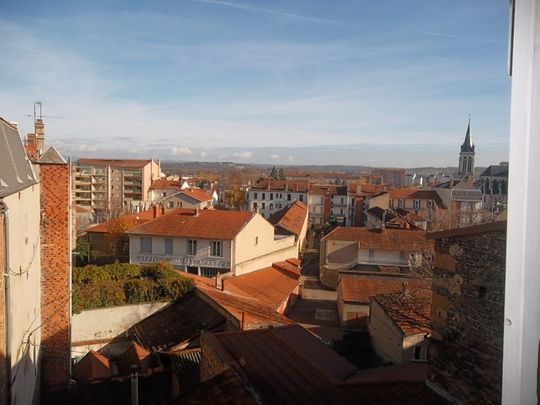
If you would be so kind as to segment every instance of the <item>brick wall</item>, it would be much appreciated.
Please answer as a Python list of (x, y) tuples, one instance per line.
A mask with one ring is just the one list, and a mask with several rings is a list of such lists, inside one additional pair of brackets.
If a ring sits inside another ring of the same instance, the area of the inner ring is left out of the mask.
[(432, 320), (432, 345), (430, 349), (430, 381), (448, 393), (451, 397), (464, 403), (495, 404), (501, 401), (504, 299), (506, 231), (500, 230), (457, 236), (443, 237), (436, 240), (436, 252), (433, 285)]
[(69, 257), (68, 184), (69, 179), (68, 164), (40, 164), (41, 197), (41, 235), (42, 257), (42, 280), (41, 284), (42, 292), (42, 383), (44, 394), (50, 391), (66, 387), (69, 382), (70, 347), (69, 330), (70, 315), (69, 310)]
[[(5, 242), (4, 238), (5, 234), (4, 227), (4, 214), (0, 213), (0, 268), (1, 272), (0, 277), (0, 404), (7, 403), (7, 372), (5, 326), (5, 305), (4, 286), (5, 256)], [(0, 210), (3, 204), (0, 201)]]

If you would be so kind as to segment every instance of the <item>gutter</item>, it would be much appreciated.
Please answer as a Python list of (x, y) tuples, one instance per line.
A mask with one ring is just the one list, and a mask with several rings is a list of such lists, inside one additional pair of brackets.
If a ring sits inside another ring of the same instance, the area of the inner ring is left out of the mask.
[[(11, 387), (12, 383), (11, 378), (11, 354), (9, 338), (10, 336), (10, 326), (11, 322), (9, 314), (9, 294), (10, 290), (9, 267), (9, 246), (8, 229), (9, 225), (8, 216), (8, 209), (4, 202), (0, 199), (0, 213), (4, 214), (4, 222), (3, 226), (4, 232), (4, 240), (5, 256), (3, 265), (4, 289), (4, 321), (5, 329), (3, 338), (5, 338), (6, 346), (6, 397), (7, 403), (11, 403)], [(4, 398), (0, 398), (1, 401)]]

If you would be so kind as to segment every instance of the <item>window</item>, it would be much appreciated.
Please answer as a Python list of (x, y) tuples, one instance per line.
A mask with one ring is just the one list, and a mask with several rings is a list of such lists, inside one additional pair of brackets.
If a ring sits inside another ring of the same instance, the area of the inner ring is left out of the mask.
[(404, 201), (403, 199), (399, 199), (398, 202), (398, 208), (404, 208)]
[(255, 239), (255, 245), (258, 245), (258, 236), (256, 236)]
[(167, 193), (165, 192), (163, 192), (162, 195), (162, 197), (167, 197)]
[(420, 200), (414, 200), (413, 205), (414, 209), (420, 209)]
[(253, 194), (253, 199), (257, 199), (257, 194), (255, 191)]
[(302, 202), (303, 202), (304, 199), (303, 196), (304, 198), (303, 194), (300, 194), (299, 197), (299, 201)]
[(291, 201), (291, 194), (287, 194), (287, 200), (290, 201)]
[(191, 256), (196, 256), (197, 254), (197, 240), (188, 240), (187, 250), (187, 254)]
[(164, 253), (167, 254), (172, 255), (173, 253), (173, 239), (171, 238), (165, 238), (164, 241)]
[(169, 201), (168, 204), (168, 208), (174, 208), (174, 203), (173, 201)]
[(140, 240), (140, 252), (143, 253), (152, 253), (152, 238), (145, 237), (141, 237)]
[(273, 208), (273, 203), (270, 203), (270, 210), (273, 210), (274, 206)]
[(262, 200), (265, 200), (265, 193), (262, 193)]
[(341, 197), (341, 204), (344, 204), (344, 199), (345, 198)]
[(222, 257), (223, 255), (222, 245), (222, 241), (212, 241), (211, 244), (211, 256), (218, 257)]
[(426, 360), (427, 356), (427, 351), (425, 348), (426, 346), (424, 345), (414, 346), (414, 360)]
[(253, 204), (253, 208), (255, 211), (258, 207), (258, 206), (257, 202), (254, 202)]
[(273, 193), (270, 193), (270, 200), (273, 200)]
[(263, 201), (262, 206), (263, 211), (265, 208), (265, 204)]
[(431, 209), (433, 206), (433, 202), (432, 200), (428, 200), (427, 203), (427, 207)]

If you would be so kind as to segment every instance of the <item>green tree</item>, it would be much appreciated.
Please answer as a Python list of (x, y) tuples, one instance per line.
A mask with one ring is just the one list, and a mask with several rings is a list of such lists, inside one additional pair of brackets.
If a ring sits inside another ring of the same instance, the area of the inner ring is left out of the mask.
[(280, 167), (278, 175), (280, 181), (281, 180), (286, 180), (286, 178), (285, 174), (282, 167), (281, 169)]
[(279, 180), (279, 174), (277, 169), (274, 165), (274, 167), (272, 167), (270, 174), (270, 179), (275, 180)]

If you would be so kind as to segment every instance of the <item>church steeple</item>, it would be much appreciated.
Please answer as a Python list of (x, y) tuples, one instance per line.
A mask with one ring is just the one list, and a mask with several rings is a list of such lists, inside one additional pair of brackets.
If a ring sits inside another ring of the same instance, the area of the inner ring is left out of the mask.
[(473, 176), (474, 172), (474, 168), (475, 148), (474, 144), (472, 143), (472, 139), (470, 127), (470, 116), (464, 142), (461, 146), (461, 149), (459, 159), (458, 174), (464, 177), (469, 176)]

